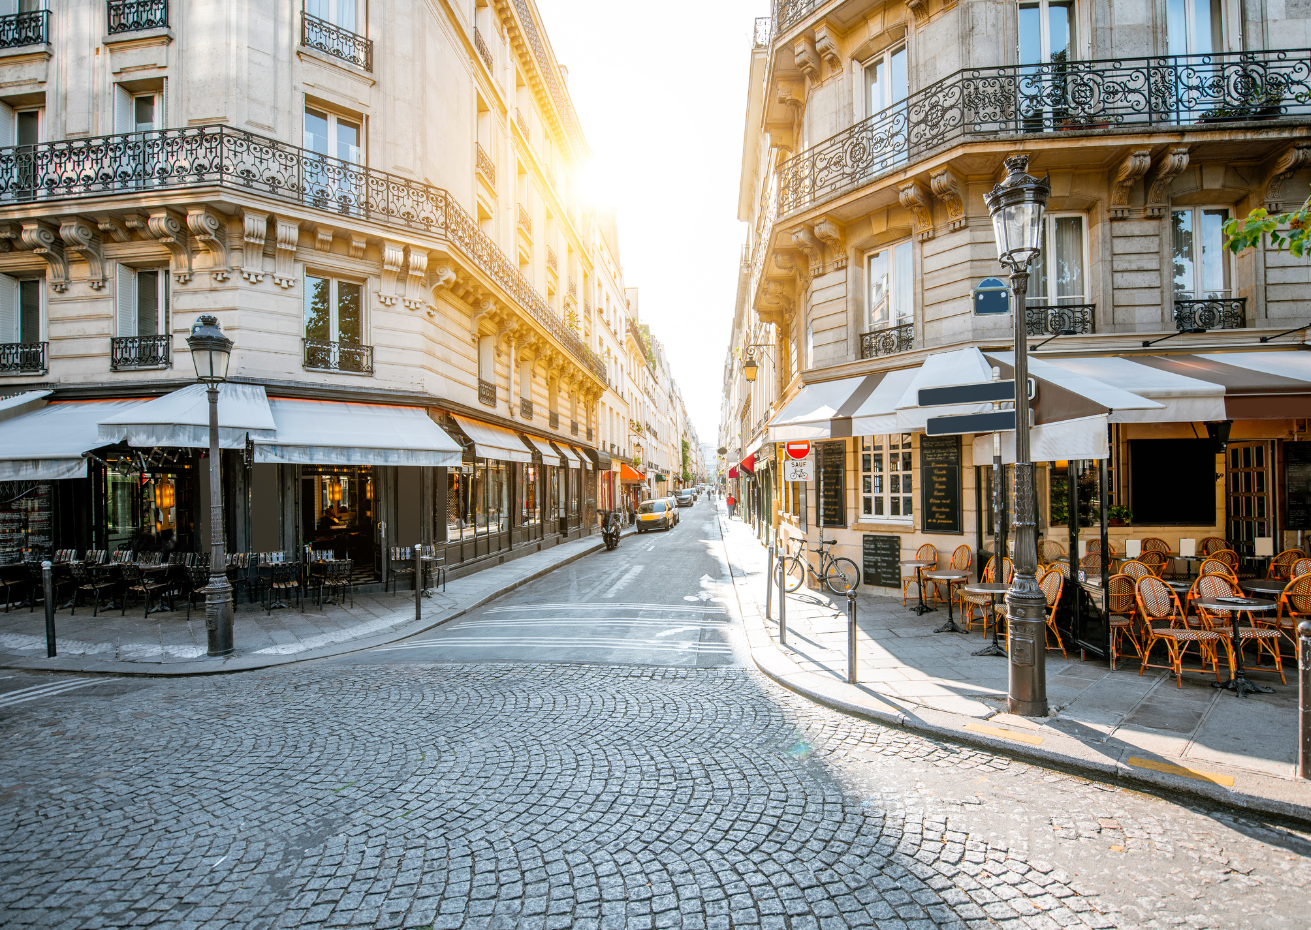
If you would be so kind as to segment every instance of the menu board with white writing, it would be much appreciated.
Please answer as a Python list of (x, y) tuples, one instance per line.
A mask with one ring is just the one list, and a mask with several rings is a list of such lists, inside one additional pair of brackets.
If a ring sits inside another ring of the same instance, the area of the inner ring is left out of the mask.
[(1311, 529), (1311, 442), (1291, 441), (1283, 443), (1287, 505), (1287, 517), (1286, 530), (1302, 530)]
[(924, 437), (920, 439), (921, 488), (921, 527), (923, 532), (948, 533), (957, 534), (962, 532), (961, 477), (960, 472), (961, 449), (959, 436)]

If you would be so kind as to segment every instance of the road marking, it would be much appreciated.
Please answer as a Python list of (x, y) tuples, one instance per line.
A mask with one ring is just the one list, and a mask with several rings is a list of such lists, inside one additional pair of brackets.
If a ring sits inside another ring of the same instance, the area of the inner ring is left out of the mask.
[(1044, 738), (1027, 733), (1023, 733), (979, 723), (965, 723), (964, 728), (968, 730), (1025, 743), (1036, 746), (1044, 742)]
[(630, 603), (597, 603), (595, 604), (537, 604), (521, 606), (501, 606), (488, 608), (485, 613), (499, 613), (529, 610), (641, 610), (645, 611), (654, 610), (682, 612), (717, 613), (724, 614), (724, 607), (696, 607), (680, 604)]
[(526, 639), (514, 637), (486, 637), (488, 638), (429, 640), (403, 645), (379, 647), (372, 651), (399, 651), (433, 647), (452, 648), (526, 647), (537, 648), (635, 650), (655, 652), (667, 652), (690, 653), (694, 651), (731, 654), (731, 648), (726, 644), (708, 644), (697, 641), (677, 642), (642, 640), (575, 640), (559, 638), (551, 639)]
[(1229, 776), (1194, 769), (1170, 763), (1154, 761), (1137, 757), (1130, 757), (1126, 762), (1131, 766), (1142, 768), (1192, 779), (1206, 781), (1227, 787), (1234, 787), (1235, 779)]
[(103, 682), (119, 680), (116, 678), (94, 678), (90, 679), (75, 679), (54, 683), (47, 683), (9, 692), (0, 696), (0, 708), (11, 706), (46, 697), (51, 697), (86, 686)]
[(478, 628), (496, 626), (517, 626), (577, 624), (596, 625), (621, 625), (625, 627), (650, 627), (663, 628), (672, 623), (686, 624), (691, 623), (696, 625), (681, 628), (694, 629), (704, 629), (725, 628), (729, 625), (726, 620), (717, 620), (682, 617), (672, 618), (638, 619), (617, 617), (609, 618), (588, 617), (584, 618), (562, 617), (527, 617), (507, 619), (478, 619), (463, 621), (449, 625), (446, 629)]

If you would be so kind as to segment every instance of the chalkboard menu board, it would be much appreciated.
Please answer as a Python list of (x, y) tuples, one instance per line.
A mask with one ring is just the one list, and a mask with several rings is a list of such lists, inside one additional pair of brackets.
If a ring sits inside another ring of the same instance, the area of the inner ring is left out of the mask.
[(923, 437), (920, 441), (921, 487), (921, 530), (927, 532), (958, 534), (962, 532), (961, 480), (960, 469), (961, 449), (959, 436)]
[(822, 467), (818, 475), (821, 491), (819, 498), (823, 527), (845, 527), (845, 443), (840, 441), (817, 444), (822, 450), (822, 456), (817, 456), (817, 461), (822, 461)]
[(866, 585), (896, 588), (901, 586), (901, 544), (899, 536), (883, 536), (868, 534), (862, 534), (862, 550), (863, 560), (862, 579)]
[(1283, 443), (1287, 502), (1287, 516), (1286, 529), (1295, 530), (1311, 529), (1311, 442), (1290, 442)]

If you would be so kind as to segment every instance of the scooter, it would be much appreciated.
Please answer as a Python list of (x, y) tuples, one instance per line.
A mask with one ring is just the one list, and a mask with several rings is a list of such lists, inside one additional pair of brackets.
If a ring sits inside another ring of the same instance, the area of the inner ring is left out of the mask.
[(617, 511), (610, 511), (607, 515), (603, 524), (603, 540), (607, 549), (610, 550), (617, 548), (620, 538), (620, 532), (622, 524), (620, 517)]

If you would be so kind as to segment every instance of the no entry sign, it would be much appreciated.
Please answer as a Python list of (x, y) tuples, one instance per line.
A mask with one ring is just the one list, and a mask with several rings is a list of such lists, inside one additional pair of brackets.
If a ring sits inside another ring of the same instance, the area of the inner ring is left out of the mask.
[(811, 449), (811, 441), (789, 441), (785, 443), (785, 452), (788, 458), (794, 460), (800, 460), (805, 459), (810, 455)]

